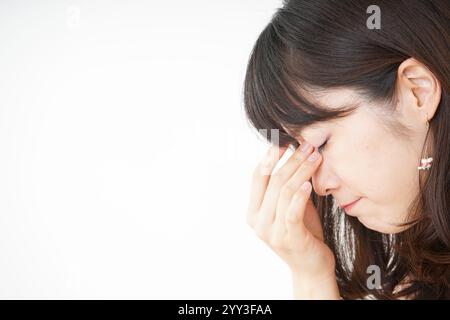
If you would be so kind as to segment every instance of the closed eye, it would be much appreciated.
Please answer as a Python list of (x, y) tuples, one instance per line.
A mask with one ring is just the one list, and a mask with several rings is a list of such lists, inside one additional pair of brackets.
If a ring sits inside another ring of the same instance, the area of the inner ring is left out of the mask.
[(318, 151), (321, 152), (322, 152), (324, 147), (328, 141), (327, 139), (322, 145), (318, 147)]

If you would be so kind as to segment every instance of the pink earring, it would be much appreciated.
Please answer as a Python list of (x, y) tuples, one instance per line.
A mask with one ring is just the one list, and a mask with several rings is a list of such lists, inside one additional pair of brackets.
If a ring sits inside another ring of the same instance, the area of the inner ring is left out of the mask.
[[(431, 157), (426, 157), (421, 159), (421, 165), (416, 168), (419, 170), (429, 170), (431, 168), (431, 164), (433, 160), (433, 158)], [(427, 123), (426, 121), (427, 126), (427, 130), (429, 129), (429, 125), (428, 116), (427, 118)]]
[(422, 158), (421, 161), (421, 166), (417, 166), (418, 170), (429, 170), (431, 167), (431, 163), (433, 160), (433, 158), (431, 157), (427, 158)]

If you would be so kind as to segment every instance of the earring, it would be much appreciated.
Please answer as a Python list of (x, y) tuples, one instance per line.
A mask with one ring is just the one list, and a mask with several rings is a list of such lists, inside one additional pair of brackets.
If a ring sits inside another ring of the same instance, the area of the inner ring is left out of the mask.
[[(416, 168), (419, 170), (429, 170), (431, 167), (431, 163), (433, 160), (433, 158), (431, 157), (426, 157), (421, 159), (421, 165)], [(427, 130), (429, 129), (429, 124), (428, 115), (427, 117), (427, 122), (426, 120)]]
[(431, 167), (431, 163), (433, 160), (433, 158), (431, 157), (427, 158), (422, 158), (421, 161), (421, 166), (417, 167), (419, 171), (420, 170), (429, 170)]

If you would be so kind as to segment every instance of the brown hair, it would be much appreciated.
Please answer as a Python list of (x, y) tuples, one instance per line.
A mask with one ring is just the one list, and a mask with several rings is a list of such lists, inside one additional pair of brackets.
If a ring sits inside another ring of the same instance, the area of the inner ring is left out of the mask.
[[(411, 205), (410, 215), (413, 221), (408, 229), (396, 234), (383, 234), (367, 228), (355, 218), (347, 215), (338, 207), (334, 206), (332, 196), (318, 196), (313, 190), (312, 199), (320, 214), (326, 242), (334, 252), (336, 260), (336, 275), (341, 295), (345, 299), (363, 298), (370, 294), (379, 299), (394, 299), (412, 294), (415, 299), (450, 299), (450, 82), (450, 2), (446, 0), (400, 0), (396, 1), (378, 0), (382, 15), (381, 29), (369, 29), (366, 25), (367, 9), (373, 1), (359, 0), (336, 1), (322, 0), (290, 0), (283, 3), (260, 34), (254, 46), (248, 63), (244, 85), (244, 108), (250, 124), (259, 129), (279, 128), (279, 138), (276, 142), (283, 146), (298, 147), (299, 143), (288, 131), (297, 130), (315, 123), (345, 116), (356, 110), (354, 105), (331, 110), (310, 101), (300, 92), (324, 88), (351, 88), (363, 97), (384, 107), (391, 112), (385, 123), (397, 133), (407, 137), (408, 132), (395, 121), (396, 78), (399, 65), (411, 56), (429, 68), (441, 84), (441, 102), (432, 120), (425, 143), (431, 146), (433, 165), (426, 177), (422, 171), (418, 171), (420, 182), (420, 193)], [(366, 285), (369, 265), (379, 265), (382, 279), (382, 289), (369, 289)], [(412, 281), (397, 294), (393, 294), (393, 289), (407, 277)], [(268, 129), (266, 139), (274, 141)], [(440, 148), (432, 148), (438, 144)]]

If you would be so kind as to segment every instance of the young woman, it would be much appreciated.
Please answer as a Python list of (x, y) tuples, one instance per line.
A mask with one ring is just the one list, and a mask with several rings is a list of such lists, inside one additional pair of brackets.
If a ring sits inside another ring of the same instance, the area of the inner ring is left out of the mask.
[[(294, 299), (450, 299), (450, 2), (446, 0), (377, 0), (380, 28), (369, 28), (368, 19), (377, 19), (368, 12), (374, 1), (358, 0), (339, 1), (319, 0), (292, 0), (284, 2), (258, 37), (249, 59), (244, 86), (244, 105), (249, 122), (257, 129), (271, 129), (266, 137), (272, 145), (264, 161), (259, 164), (254, 172), (247, 216), (247, 221), (255, 231), (288, 265), (292, 272)], [(285, 151), (292, 146), (293, 153), (275, 173), (274, 168)]]

